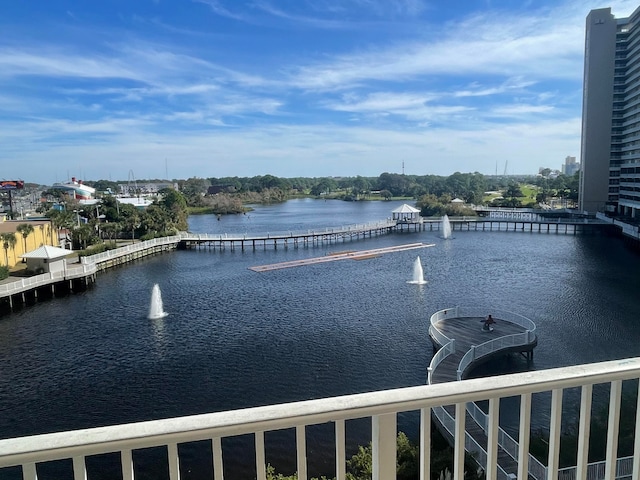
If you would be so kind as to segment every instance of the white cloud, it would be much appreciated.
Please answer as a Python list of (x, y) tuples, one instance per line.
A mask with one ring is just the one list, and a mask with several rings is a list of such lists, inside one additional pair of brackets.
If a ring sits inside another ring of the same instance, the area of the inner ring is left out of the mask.
[[(159, 158), (168, 158), (185, 169), (184, 176), (254, 175), (268, 173), (284, 176), (344, 175), (377, 175), (404, 160), (419, 173), (449, 174), (452, 170), (491, 173), (496, 161), (508, 158), (514, 172), (535, 172), (540, 165), (559, 164), (566, 155), (579, 156), (582, 65), (585, 16), (596, 0), (571, 1), (546, 8), (474, 11), (445, 24), (433, 20), (437, 8), (419, 0), (325, 0), (283, 3), (194, 0), (190, 6), (206, 19), (198, 25), (161, 17), (150, 22), (131, 17), (135, 28), (120, 36), (121, 29), (88, 35), (93, 26), (75, 27), (95, 43), (87, 45), (55, 37), (13, 38), (0, 45), (0, 161), (14, 159), (4, 176), (27, 176), (22, 168), (29, 164), (29, 173), (54, 178), (56, 169), (73, 169), (84, 161), (98, 172), (101, 164), (110, 165), (112, 177), (125, 175), (133, 164), (139, 177), (163, 176), (153, 170)], [(629, 14), (635, 7), (631, 1), (613, 1), (614, 15)], [(216, 44), (207, 22), (218, 22), (215, 38), (225, 40)], [(373, 25), (380, 27), (380, 36), (359, 34), (371, 33)], [(411, 26), (400, 34), (389, 26)], [(278, 39), (278, 47), (267, 43), (272, 37)], [(362, 19), (354, 15), (365, 10), (369, 13)], [(74, 18), (86, 18), (80, 10)]]

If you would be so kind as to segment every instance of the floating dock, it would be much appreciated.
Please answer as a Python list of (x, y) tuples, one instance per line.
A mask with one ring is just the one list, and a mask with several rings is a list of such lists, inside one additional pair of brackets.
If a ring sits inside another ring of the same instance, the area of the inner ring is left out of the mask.
[(259, 266), (249, 267), (250, 270), (257, 272), (262, 272), (309, 265), (314, 264), (330, 262), (349, 259), (354, 260), (362, 260), (376, 257), (384, 254), (413, 249), (431, 247), (436, 244), (413, 243), (409, 244), (359, 251), (351, 251), (331, 253), (321, 257), (316, 257)]

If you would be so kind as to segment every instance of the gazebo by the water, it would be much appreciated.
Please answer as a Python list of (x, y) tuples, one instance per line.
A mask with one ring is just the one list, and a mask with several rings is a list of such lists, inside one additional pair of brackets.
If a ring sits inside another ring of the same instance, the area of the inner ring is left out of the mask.
[(27, 269), (39, 273), (52, 273), (66, 270), (65, 269), (66, 263), (65, 257), (73, 253), (69, 250), (47, 245), (44, 245), (34, 250), (20, 256), (27, 260)]
[(404, 204), (397, 208), (392, 211), (392, 219), (398, 222), (412, 223), (416, 223), (420, 222), (420, 210), (407, 204)]

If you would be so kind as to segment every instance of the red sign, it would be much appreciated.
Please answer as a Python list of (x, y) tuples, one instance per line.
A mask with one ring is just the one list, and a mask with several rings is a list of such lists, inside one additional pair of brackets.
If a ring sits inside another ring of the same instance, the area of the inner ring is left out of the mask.
[(16, 181), (4, 180), (0, 180), (0, 190), (10, 190), (23, 189), (24, 187), (24, 181), (20, 180)]

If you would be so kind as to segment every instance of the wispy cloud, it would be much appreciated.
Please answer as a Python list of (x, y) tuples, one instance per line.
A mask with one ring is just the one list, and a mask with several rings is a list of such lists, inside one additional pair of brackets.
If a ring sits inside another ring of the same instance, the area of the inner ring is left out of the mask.
[(217, 15), (235, 20), (243, 21), (247, 20), (245, 16), (241, 14), (235, 13), (223, 6), (223, 2), (218, 0), (192, 0), (193, 2), (207, 5), (211, 11)]
[[(541, 159), (562, 159), (569, 154), (579, 156), (581, 92), (585, 16), (597, 0), (565, 0), (540, 7), (537, 2), (497, 10), (475, 3), (461, 4), (455, 9), (422, 0), (306, 0), (283, 2), (268, 0), (193, 0), (176, 6), (170, 2), (135, 2), (112, 9), (107, 2), (98, 15), (87, 6), (49, 18), (32, 25), (0, 19), (6, 33), (0, 41), (0, 162), (12, 169), (2, 174), (24, 178), (32, 172), (51, 177), (56, 165), (91, 163), (97, 169), (101, 161), (111, 166), (113, 176), (134, 166), (139, 176), (162, 176), (152, 171), (158, 158), (178, 159), (187, 176), (257, 175), (268, 172), (282, 176), (349, 175), (376, 175), (391, 168), (398, 157), (423, 170), (417, 173), (449, 174), (452, 170), (491, 172), (497, 159), (508, 158), (514, 171), (535, 172)], [(636, 0), (613, 0), (612, 7), (615, 15), (630, 14)], [(30, 172), (19, 172), (27, 164)]]

